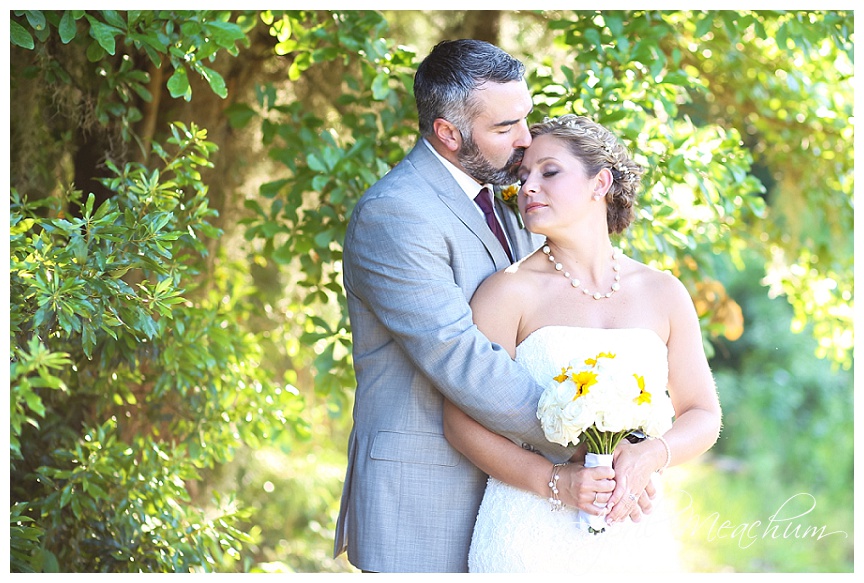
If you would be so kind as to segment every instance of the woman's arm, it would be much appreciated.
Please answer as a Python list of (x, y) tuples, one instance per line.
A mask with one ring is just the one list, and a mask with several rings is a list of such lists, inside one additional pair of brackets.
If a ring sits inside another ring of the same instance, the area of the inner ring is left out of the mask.
[(640, 493), (655, 472), (666, 466), (668, 457), (669, 465), (677, 465), (693, 459), (710, 449), (718, 438), (721, 427), (721, 410), (713, 377), (704, 352), (698, 318), (691, 299), (685, 288), (677, 279), (667, 276), (673, 281), (664, 288), (669, 292), (663, 296), (673, 299), (666, 304), (673, 306), (670, 316), (670, 331), (667, 343), (669, 370), (669, 392), (675, 412), (675, 422), (663, 437), (668, 445), (669, 455), (661, 439), (651, 439), (635, 444), (624, 442), (616, 449), (614, 465), (618, 483), (610, 501), (612, 505), (624, 500), (610, 511), (608, 521), (622, 520), (630, 513), (629, 492)]
[(522, 449), (508, 439), (491, 432), (475, 421), (448, 400), (444, 402), (444, 435), (452, 445), (483, 471), (501, 481), (542, 496), (549, 496), (548, 481), (554, 464), (541, 456)]
[[(502, 482), (547, 498), (552, 495), (549, 483), (554, 465), (541, 455), (521, 448), (508, 439), (487, 430), (446, 399), (444, 405), (444, 433), (449, 442), (481, 470)], [(584, 468), (580, 462), (560, 468), (558, 474), (559, 499), (567, 506), (577, 507), (590, 513), (600, 515), (605, 511), (593, 505), (595, 492), (612, 493), (615, 486), (614, 473), (610, 467)]]

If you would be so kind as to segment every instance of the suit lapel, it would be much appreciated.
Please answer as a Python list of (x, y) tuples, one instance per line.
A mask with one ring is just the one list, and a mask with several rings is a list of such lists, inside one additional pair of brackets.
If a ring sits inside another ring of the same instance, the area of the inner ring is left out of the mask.
[(424, 177), (436, 193), (440, 199), (469, 230), (480, 239), (491, 255), (497, 269), (503, 269), (510, 265), (510, 261), (501, 245), (486, 223), (476, 206), (459, 186), (450, 173), (430, 151), (426, 145), (419, 142), (408, 156), (411, 161), (417, 169), (420, 175)]
[(496, 237), (487, 224), (483, 217), (478, 211), (475, 205), (454, 182), (454, 192), (439, 192), (439, 197), (464, 224), (473, 233), (479, 238), (490, 253), (497, 269), (507, 268), (511, 263), (505, 251)]

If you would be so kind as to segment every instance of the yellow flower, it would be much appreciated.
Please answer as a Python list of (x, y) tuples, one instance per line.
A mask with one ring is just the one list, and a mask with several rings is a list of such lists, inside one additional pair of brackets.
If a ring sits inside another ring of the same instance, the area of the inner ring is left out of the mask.
[(645, 381), (643, 376), (636, 374), (633, 375), (637, 382), (638, 386), (640, 390), (640, 394), (634, 399), (638, 405), (644, 403), (651, 404), (651, 394), (645, 390)]
[(581, 371), (572, 375), (571, 379), (577, 385), (577, 390), (573, 398), (574, 402), (578, 398), (589, 393), (588, 388), (589, 387), (597, 383), (597, 373), (592, 371)]
[(524, 222), (518, 208), (518, 194), (521, 184), (517, 183), (495, 189), (495, 196), (507, 206), (511, 208), (516, 216), (518, 223), (520, 229), (524, 229)]
[(593, 358), (589, 358), (585, 360), (585, 364), (589, 366), (595, 366), (600, 358), (606, 358), (613, 359), (617, 356), (615, 354), (607, 352), (600, 352), (597, 356)]
[(502, 188), (500, 192), (503, 201), (508, 202), (512, 199), (518, 195), (519, 185), (515, 184), (512, 184)]
[(557, 376), (553, 377), (553, 380), (560, 383), (568, 379), (569, 372), (573, 367), (569, 366), (561, 369), (561, 374)]

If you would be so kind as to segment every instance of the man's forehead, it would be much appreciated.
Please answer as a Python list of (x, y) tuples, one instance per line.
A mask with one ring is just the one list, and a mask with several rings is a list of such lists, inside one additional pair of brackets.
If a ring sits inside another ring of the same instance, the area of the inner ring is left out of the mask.
[(522, 121), (533, 109), (533, 103), (524, 81), (515, 81), (502, 84), (487, 83), (479, 87), (475, 96), (479, 102), (477, 121), (490, 127), (511, 125)]

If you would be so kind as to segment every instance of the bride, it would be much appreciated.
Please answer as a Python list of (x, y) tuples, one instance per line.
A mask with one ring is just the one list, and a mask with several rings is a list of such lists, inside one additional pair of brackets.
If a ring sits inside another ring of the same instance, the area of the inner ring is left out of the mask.
[[(444, 429), (449, 441), (490, 477), (476, 521), (469, 557), (469, 571), (650, 572), (676, 569), (675, 536), (658, 491), (662, 470), (698, 457), (715, 443), (721, 427), (721, 412), (713, 380), (703, 349), (698, 319), (687, 291), (675, 276), (654, 269), (614, 250), (609, 234), (620, 234), (629, 226), (642, 170), (606, 128), (584, 117), (567, 115), (532, 126), (532, 142), (524, 157), (520, 172), (519, 208), (527, 229), (546, 236), (546, 245), (523, 260), (485, 280), (471, 301), (476, 326), (545, 384), (575, 357), (586, 358), (610, 350), (666, 383), (675, 413), (674, 424), (661, 438), (622, 442), (615, 450), (613, 468), (584, 468), (584, 448), (562, 467), (485, 429), (449, 402), (445, 402)], [(608, 529), (594, 536), (576, 525), (577, 511), (605, 517)]]

